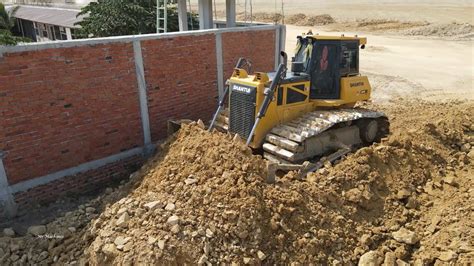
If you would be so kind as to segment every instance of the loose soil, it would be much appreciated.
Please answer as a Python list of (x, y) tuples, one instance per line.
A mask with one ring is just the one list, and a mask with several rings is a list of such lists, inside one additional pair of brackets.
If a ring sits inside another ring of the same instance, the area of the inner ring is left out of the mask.
[(14, 260), (30, 263), (88, 263), (92, 265), (138, 263), (192, 264), (199, 263), (279, 264), (302, 263), (357, 263), (359, 259), (390, 263), (400, 262), (415, 263), (465, 263), (473, 260), (473, 231), (472, 208), (474, 162), (474, 103), (461, 101), (442, 103), (395, 100), (384, 104), (368, 103), (364, 106), (386, 112), (391, 121), (392, 133), (380, 143), (359, 150), (336, 163), (308, 176), (305, 180), (296, 180), (292, 171), (273, 184), (265, 183), (265, 161), (233, 136), (216, 132), (210, 134), (195, 123), (183, 127), (178, 134), (162, 146), (156, 157), (152, 159), (126, 183), (115, 189), (109, 188), (105, 193), (46, 225), (47, 234), (64, 238), (42, 238), (28, 234), (16, 237), (3, 237), (0, 241), (1, 264), (12, 264)]

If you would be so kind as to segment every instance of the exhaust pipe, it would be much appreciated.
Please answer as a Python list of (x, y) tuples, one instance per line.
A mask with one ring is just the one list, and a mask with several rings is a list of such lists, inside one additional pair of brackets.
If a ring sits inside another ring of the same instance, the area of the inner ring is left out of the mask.
[(287, 67), (288, 61), (288, 57), (286, 53), (287, 52), (281, 51), (280, 54), (283, 58), (283, 62), (282, 62), (285, 66), (286, 67)]
[(286, 71), (288, 68), (288, 57), (286, 52), (282, 51), (281, 50), (280, 54), (283, 58), (283, 60), (282, 65), (283, 63), (285, 67), (285, 71), (283, 72), (283, 76), (286, 76)]

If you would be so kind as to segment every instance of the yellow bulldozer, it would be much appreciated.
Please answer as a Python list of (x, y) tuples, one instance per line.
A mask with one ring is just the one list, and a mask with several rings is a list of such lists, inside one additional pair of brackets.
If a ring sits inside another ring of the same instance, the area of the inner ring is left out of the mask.
[(227, 80), (224, 94), (220, 98), (218, 107), (208, 130), (215, 128), (239, 135), (252, 148), (263, 153), (264, 158), (275, 164), (279, 170), (299, 170), (303, 174), (318, 169), (327, 161), (336, 160), (358, 147), (380, 141), (389, 131), (389, 123), (386, 115), (381, 112), (355, 107), (357, 102), (369, 100), (371, 95), (371, 88), (368, 78), (359, 73), (359, 49), (364, 49), (368, 39), (362, 37), (331, 36), (307, 35), (297, 36), (297, 46), (291, 64), (291, 70), (287, 69), (287, 54), (281, 51), (283, 62), (276, 71), (267, 73), (262, 72), (248, 73), (249, 60), (240, 58), (231, 77)]

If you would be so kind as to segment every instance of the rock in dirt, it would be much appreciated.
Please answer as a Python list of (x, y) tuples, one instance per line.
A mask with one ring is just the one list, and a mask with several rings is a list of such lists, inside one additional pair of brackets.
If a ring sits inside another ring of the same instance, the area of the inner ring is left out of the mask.
[(158, 245), (159, 249), (164, 250), (165, 246), (165, 241), (163, 240), (158, 240)]
[(470, 151), (471, 147), (472, 146), (468, 143), (466, 143), (462, 145), (460, 149), (462, 152), (466, 152), (466, 153)]
[(11, 228), (5, 228), (3, 231), (3, 235), (9, 237), (14, 237), (15, 235), (15, 231)]
[(207, 228), (205, 233), (207, 238), (212, 238), (214, 235), (213, 231), (209, 229), (208, 230)]
[(117, 219), (116, 224), (116, 226), (121, 227), (127, 227), (128, 225), (128, 223), (130, 219), (130, 217), (127, 212), (125, 212)]
[(178, 234), (180, 232), (180, 228), (179, 224), (176, 224), (172, 226), (170, 230), (173, 234)]
[(131, 241), (131, 237), (127, 237), (119, 236), (114, 240), (114, 244), (117, 246), (122, 246), (126, 244), (130, 239)]
[(101, 251), (105, 254), (109, 256), (112, 255), (114, 255), (117, 251), (116, 247), (115, 245), (110, 243), (111, 244), (106, 244), (102, 247)]
[(418, 241), (418, 239), (415, 233), (415, 232), (409, 230), (405, 228), (402, 228), (397, 231), (392, 233), (392, 237), (397, 241), (403, 243), (413, 245), (411, 244), (416, 244)]
[(155, 201), (151, 202), (144, 204), (144, 206), (147, 210), (152, 211), (158, 208), (161, 208), (162, 205), (160, 201)]
[(200, 118), (197, 122), (198, 127), (202, 129), (205, 129), (205, 127), (204, 123)]
[(443, 182), (447, 184), (452, 186), (456, 186), (457, 185), (456, 180), (454, 176), (447, 176), (443, 178)]
[(169, 203), (165, 206), (165, 210), (172, 211), (175, 209), (175, 204), (173, 203)]
[(14, 254), (10, 256), (10, 260), (13, 262), (15, 262), (20, 259), (20, 256), (16, 254)]
[(363, 245), (369, 245), (371, 241), (371, 235), (369, 234), (365, 234), (363, 235), (362, 235), (360, 239), (360, 243)]
[(404, 199), (408, 198), (411, 194), (410, 190), (406, 189), (402, 189), (397, 192), (397, 198), (401, 200)]
[(416, 209), (419, 205), (419, 204), (415, 197), (409, 197), (405, 206), (409, 209)]
[(456, 252), (449, 250), (447, 251), (441, 252), (439, 256), (438, 255), (438, 259), (443, 260), (441, 261), (447, 262), (451, 261), (459, 256), (458, 255)]
[(376, 266), (381, 264), (383, 260), (378, 252), (374, 251), (369, 251), (361, 256), (358, 263), (359, 266)]
[(180, 219), (179, 218), (178, 216), (174, 215), (172, 216), (171, 216), (167, 219), (167, 223), (172, 226), (179, 224)]
[(396, 266), (396, 262), (397, 258), (394, 252), (387, 252), (386, 254), (385, 252), (384, 260), (383, 264), (386, 266)]
[(208, 262), (208, 258), (207, 255), (203, 254), (198, 261), (198, 265), (203, 265)]
[(259, 250), (257, 253), (257, 258), (258, 256), (259, 260), (263, 261), (266, 257), (266, 254), (263, 252)]
[(396, 265), (399, 266), (409, 266), (410, 264), (400, 259), (397, 259), (396, 261)]
[(190, 185), (194, 184), (198, 182), (198, 180), (194, 178), (186, 178), (188, 179), (184, 179), (186, 180), (184, 181), (186, 185)]
[(27, 230), (28, 233), (33, 235), (35, 236), (42, 235), (46, 233), (46, 226), (42, 225), (38, 225), (34, 226), (30, 226)]
[(474, 149), (471, 149), (470, 153), (469, 151), (467, 155), (471, 160), (472, 161), (474, 161)]

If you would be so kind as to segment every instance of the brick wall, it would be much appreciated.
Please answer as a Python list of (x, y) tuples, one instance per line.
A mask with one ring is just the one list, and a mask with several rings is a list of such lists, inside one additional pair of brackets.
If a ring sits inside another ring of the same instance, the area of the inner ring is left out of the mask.
[(262, 72), (266, 72), (274, 70), (275, 62), (274, 64), (275, 50), (275, 31), (262, 31), (257, 33), (253, 32), (238, 32), (222, 33), (222, 48), (225, 52), (223, 53), (224, 71), (224, 76), (229, 77), (232, 73), (235, 66), (239, 58), (242, 57), (249, 59), (252, 63), (252, 67), (254, 71)]
[[(238, 58), (244, 56), (253, 61), (255, 71), (270, 71), (274, 66), (276, 28), (260, 29), (249, 31), (212, 31), (195, 34), (171, 34), (165, 37), (146, 36), (117, 38), (105, 38), (99, 41), (91, 40), (67, 42), (59, 44), (38, 44), (24, 47), (0, 48), (0, 151), (4, 151), (6, 155), (3, 161), (9, 187), (22, 185), (48, 175), (69, 169), (145, 145), (144, 130), (140, 109), (139, 90), (136, 67), (137, 59), (133, 43), (140, 42), (145, 76), (147, 100), (146, 104), (152, 141), (166, 137), (166, 120), (184, 118), (209, 120), (217, 105), (217, 82), (216, 33), (221, 32), (225, 80), (229, 77)], [(15, 200), (21, 204), (29, 202), (31, 198), (44, 200), (74, 190), (85, 190), (103, 183), (115, 176), (125, 176), (132, 169), (126, 165), (135, 164), (143, 159), (123, 159), (118, 162), (70, 176), (63, 176), (61, 180), (24, 191), (15, 191)], [(8, 190), (0, 185), (0, 195)]]
[(166, 125), (168, 119), (178, 119), (187, 118), (195, 120), (199, 118), (207, 120), (216, 108), (217, 98), (217, 88), (216, 82), (217, 78), (215, 49), (216, 43), (214, 35), (202, 35), (198, 36), (191, 36), (171, 38), (162, 40), (150, 40), (142, 42), (142, 49), (148, 92), (148, 103), (151, 126), (152, 140), (157, 140), (166, 136)]
[(38, 186), (26, 191), (16, 193), (13, 195), (19, 207), (20, 213), (28, 210), (22, 207), (33, 206), (37, 204), (47, 203), (53, 199), (66, 195), (78, 195), (103, 190), (112, 182), (116, 182), (128, 178), (131, 172), (138, 170), (144, 162), (144, 157), (140, 156), (133, 156), (122, 160), (108, 164), (105, 166), (76, 175), (68, 176), (43, 185)]
[(9, 182), (13, 184), (36, 177), (41, 176), (93, 160), (99, 159), (143, 144), (136, 79), (131, 44), (109, 44), (99, 45), (6, 54), (0, 64), (0, 101), (1, 119), (0, 150), (5, 151), (7, 155), (4, 161)]

